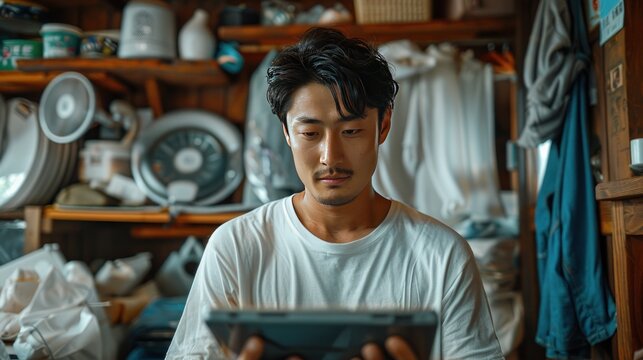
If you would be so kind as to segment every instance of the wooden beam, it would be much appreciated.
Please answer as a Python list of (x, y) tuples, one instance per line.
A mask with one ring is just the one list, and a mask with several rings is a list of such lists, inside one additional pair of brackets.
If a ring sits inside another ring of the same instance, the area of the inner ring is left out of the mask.
[(157, 80), (153, 78), (146, 79), (145, 86), (146, 94), (148, 102), (153, 112), (154, 118), (159, 118), (164, 114), (163, 107), (163, 102), (160, 88), (159, 84)]
[[(512, 42), (515, 32), (515, 20), (511, 17), (504, 18), (492, 18), (456, 20), (442, 20), (438, 19), (419, 23), (410, 23), (350, 25), (337, 25), (332, 27), (344, 32), (347, 36), (361, 38), (374, 43), (382, 43), (403, 38), (416, 42), (434, 43), (447, 41), (461, 43), (481, 42), (482, 43), (503, 41)], [(297, 42), (304, 32), (314, 25), (265, 26), (257, 25), (255, 26), (238, 26), (220, 27), (218, 33), (220, 39), (226, 41), (237, 41), (242, 44), (248, 44), (269, 45), (277, 47)], [(264, 51), (264, 48), (257, 48)]]
[(598, 184), (595, 191), (597, 200), (619, 200), (639, 197), (643, 197), (643, 177), (634, 177), (615, 181), (605, 182)]
[(24, 253), (28, 253), (36, 250), (40, 248), (42, 244), (41, 239), (41, 227), (42, 211), (42, 207), (36, 206), (27, 206), (24, 211), (26, 224), (24, 243)]
[(634, 351), (632, 341), (632, 325), (630, 312), (629, 275), (630, 261), (628, 253), (627, 239), (624, 230), (624, 213), (623, 202), (619, 201), (615, 201), (612, 206), (613, 218), (613, 238), (612, 255), (613, 259), (614, 273), (615, 299), (617, 311), (617, 344), (618, 358), (623, 359), (631, 359)]
[(202, 238), (208, 238), (213, 232), (216, 226), (172, 226), (168, 227), (152, 226), (136, 226), (131, 228), (131, 235), (133, 238), (144, 239), (156, 239), (179, 238), (185, 238), (189, 236), (194, 236)]

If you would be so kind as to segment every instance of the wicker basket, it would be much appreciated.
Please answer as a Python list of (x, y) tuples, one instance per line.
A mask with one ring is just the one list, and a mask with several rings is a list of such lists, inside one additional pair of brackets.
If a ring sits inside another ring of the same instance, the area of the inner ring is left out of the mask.
[(398, 22), (422, 22), (431, 20), (431, 0), (354, 0), (356, 16), (356, 23), (361, 24), (389, 23)]

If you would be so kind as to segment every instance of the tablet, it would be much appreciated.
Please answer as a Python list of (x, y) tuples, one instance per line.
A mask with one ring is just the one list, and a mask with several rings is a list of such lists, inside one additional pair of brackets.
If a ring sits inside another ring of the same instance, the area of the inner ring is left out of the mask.
[(330, 360), (349, 359), (359, 355), (363, 345), (372, 341), (383, 347), (386, 338), (393, 335), (398, 335), (406, 339), (420, 360), (429, 358), (438, 322), (436, 312), (406, 312), (362, 311), (358, 312), (340, 311), (292, 311), (212, 310), (206, 320), (207, 325), (219, 343), (238, 355), (249, 336), (258, 335), (265, 339), (264, 359), (281, 359), (295, 354), (307, 360), (318, 359)]

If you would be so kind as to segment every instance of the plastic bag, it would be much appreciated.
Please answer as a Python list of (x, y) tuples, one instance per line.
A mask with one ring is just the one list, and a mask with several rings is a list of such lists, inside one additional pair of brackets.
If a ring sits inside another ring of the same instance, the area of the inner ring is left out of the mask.
[(125, 295), (129, 293), (138, 285), (148, 272), (151, 266), (151, 253), (140, 253), (132, 257), (108, 261), (100, 268), (96, 275), (96, 285), (100, 293), (106, 295)]
[(190, 236), (185, 241), (178, 252), (172, 252), (168, 257), (157, 274), (155, 280), (161, 292), (164, 296), (184, 296), (188, 294), (191, 287), (196, 269), (203, 254), (204, 249), (202, 244), (194, 237)]
[(31, 302), (20, 314), (20, 323), (21, 329), (13, 345), (15, 351), (20, 359), (61, 358), (66, 357), (70, 359), (98, 359), (103, 358), (103, 344), (101, 340), (100, 326), (97, 318), (87, 305), (87, 300), (90, 294), (87, 288), (81, 285), (68, 282), (57, 269), (51, 268), (47, 275), (43, 278)]

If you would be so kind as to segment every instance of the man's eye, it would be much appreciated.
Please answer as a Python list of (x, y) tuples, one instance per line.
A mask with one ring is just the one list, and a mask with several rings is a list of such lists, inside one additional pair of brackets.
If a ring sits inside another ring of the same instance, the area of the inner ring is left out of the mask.
[(312, 138), (316, 136), (318, 134), (315, 132), (301, 132), (300, 134), (305, 137), (308, 138)]
[(353, 136), (358, 134), (363, 130), (359, 129), (348, 129), (343, 131), (343, 133), (346, 135)]

